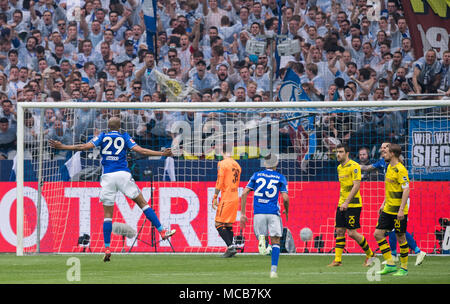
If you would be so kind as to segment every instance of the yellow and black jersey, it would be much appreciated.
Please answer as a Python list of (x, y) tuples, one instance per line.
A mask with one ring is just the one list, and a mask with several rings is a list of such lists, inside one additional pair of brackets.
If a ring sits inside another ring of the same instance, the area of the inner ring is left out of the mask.
[[(340, 164), (337, 168), (338, 176), (340, 184), (340, 196), (338, 206), (341, 206), (345, 201), (350, 193), (353, 186), (354, 181), (361, 181), (361, 169), (359, 164), (352, 160), (349, 160), (345, 165)], [(348, 207), (362, 207), (361, 197), (359, 189), (358, 191), (350, 202)]]
[[(389, 165), (386, 172), (385, 181), (385, 205), (383, 211), (386, 213), (394, 215), (398, 214), (399, 208), (402, 202), (403, 190), (409, 186), (409, 180), (408, 173), (406, 169), (403, 164), (399, 162), (394, 166)], [(408, 214), (408, 204), (405, 204), (404, 211), (404, 215)]]

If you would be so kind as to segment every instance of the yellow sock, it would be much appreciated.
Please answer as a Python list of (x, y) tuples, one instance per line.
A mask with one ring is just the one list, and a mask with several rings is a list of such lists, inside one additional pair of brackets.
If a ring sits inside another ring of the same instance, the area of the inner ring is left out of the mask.
[(405, 243), (401, 244), (400, 245), (400, 257), (401, 267), (405, 269), (405, 270), (407, 269), (408, 259), (409, 247), (407, 242), (405, 240)]
[(342, 261), (342, 257), (343, 251), (345, 247), (345, 237), (336, 237), (335, 255), (335, 260), (336, 262), (340, 262)]
[(366, 254), (367, 257), (372, 257), (373, 255), (373, 253), (368, 244), (364, 236), (362, 236), (362, 239), (360, 243), (359, 244), (362, 249), (363, 249)]
[(390, 247), (385, 238), (384, 237), (381, 241), (377, 241), (379, 247), (384, 259), (386, 260), (388, 265), (395, 265), (395, 264), (392, 258)]

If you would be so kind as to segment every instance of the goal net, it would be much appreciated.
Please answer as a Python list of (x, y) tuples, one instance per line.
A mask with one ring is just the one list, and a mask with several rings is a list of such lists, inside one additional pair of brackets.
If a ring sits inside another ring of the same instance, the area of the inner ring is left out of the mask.
[[(282, 215), (283, 226), (291, 232), (297, 253), (328, 253), (334, 250), (334, 223), (339, 194), (339, 185), (337, 173), (336, 146), (341, 143), (349, 145), (351, 158), (362, 165), (361, 195), (363, 204), (360, 230), (373, 250), (378, 249), (373, 235), (378, 216), (378, 210), (384, 198), (384, 170), (371, 170), (380, 157), (379, 149), (383, 142), (398, 143), (411, 181), (410, 208), (408, 229), (421, 249), (431, 253), (442, 253), (443, 219), (450, 217), (450, 101), (443, 100), (419, 101), (350, 102), (155, 103), (79, 103), (75, 102), (23, 103), (18, 105), (18, 148), (16, 164), (17, 186), (17, 205), (15, 224), (12, 204), (2, 204), (3, 209), (9, 207), (11, 227), (16, 224), (17, 239), (10, 237), (18, 255), (37, 252), (101, 252), (103, 248), (103, 208), (99, 199), (101, 174), (100, 153), (98, 149), (82, 152), (55, 150), (48, 146), (48, 139), (56, 139), (65, 144), (85, 143), (100, 133), (107, 131), (107, 120), (113, 116), (121, 117), (121, 131), (129, 133), (139, 146), (158, 151), (171, 146), (174, 157), (144, 157), (133, 152), (128, 153), (128, 165), (135, 181), (165, 227), (178, 230), (171, 242), (161, 241), (137, 205), (120, 193), (116, 197), (113, 222), (126, 224), (134, 233), (126, 235), (117, 230), (112, 232), (111, 247), (114, 252), (190, 252), (207, 253), (224, 251), (225, 245), (215, 229), (212, 202), (217, 174), (217, 164), (223, 157), (222, 146), (238, 161), (242, 168), (240, 191), (244, 189), (251, 175), (262, 168), (264, 158), (272, 154), (279, 154), (278, 170), (287, 177), (290, 202), (288, 220)], [(257, 252), (257, 238), (253, 233), (252, 193), (248, 201), (247, 214), (249, 221), (245, 229), (239, 230), (239, 213), (233, 230), (235, 235), (242, 234), (245, 240), (244, 252)], [(313, 237), (308, 243), (300, 239), (300, 230), (305, 227), (312, 229)], [(345, 251), (362, 254), (360, 247), (349, 238)]]

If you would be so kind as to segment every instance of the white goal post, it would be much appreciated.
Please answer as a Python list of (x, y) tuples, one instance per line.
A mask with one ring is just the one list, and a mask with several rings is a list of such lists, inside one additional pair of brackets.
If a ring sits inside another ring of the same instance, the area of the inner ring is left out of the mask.
[(182, 111), (186, 112), (193, 111), (212, 111), (221, 110), (225, 111), (242, 110), (249, 112), (253, 110), (258, 111), (264, 111), (268, 109), (276, 109), (276, 113), (289, 113), (294, 111), (303, 112), (309, 112), (314, 110), (321, 111), (327, 111), (331, 109), (346, 111), (365, 111), (365, 109), (371, 109), (371, 111), (396, 110), (409, 110), (433, 107), (450, 107), (450, 100), (402, 100), (398, 101), (354, 101), (348, 102), (344, 101), (324, 102), (259, 102), (225, 103), (221, 102), (193, 103), (181, 103), (177, 102), (159, 103), (137, 103), (129, 102), (123, 103), (91, 102), (41, 102), (17, 103), (17, 142), (16, 169), (17, 191), (16, 231), (17, 237), (16, 255), (20, 256), (24, 255), (24, 157), (25, 146), (24, 137), (25, 119), (24, 114), (26, 109), (67, 108), (112, 109), (139, 109), (169, 111)]

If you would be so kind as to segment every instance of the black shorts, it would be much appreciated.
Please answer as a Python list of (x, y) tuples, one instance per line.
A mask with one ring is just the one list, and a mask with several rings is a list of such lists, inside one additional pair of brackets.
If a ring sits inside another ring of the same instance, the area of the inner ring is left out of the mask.
[(361, 207), (350, 207), (343, 211), (340, 210), (340, 207), (338, 207), (336, 213), (335, 223), (335, 227), (345, 228), (350, 229), (356, 229), (360, 228), (360, 221)]
[(377, 229), (390, 231), (394, 229), (396, 233), (405, 233), (407, 229), (407, 215), (405, 215), (403, 220), (398, 220), (396, 215), (389, 214), (384, 212), (381, 212), (380, 217), (379, 215), (378, 222), (376, 228)]

